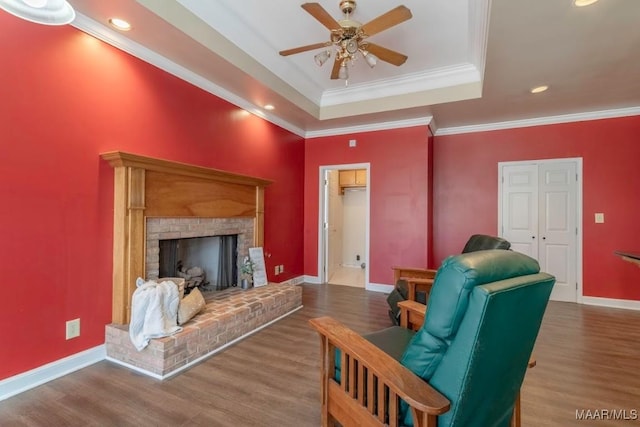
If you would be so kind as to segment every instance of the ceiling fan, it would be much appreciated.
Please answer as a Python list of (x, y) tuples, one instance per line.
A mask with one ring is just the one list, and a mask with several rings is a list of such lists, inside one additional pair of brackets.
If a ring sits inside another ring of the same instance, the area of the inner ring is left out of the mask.
[[(318, 3), (305, 3), (300, 6), (323, 25), (330, 30), (330, 41), (318, 43), (281, 51), (280, 55), (285, 56), (322, 48), (335, 47), (335, 58), (330, 78), (348, 80), (348, 65), (356, 60), (358, 52), (362, 55), (369, 66), (373, 68), (379, 60), (398, 66), (404, 64), (408, 57), (403, 54), (369, 42), (367, 38), (412, 18), (411, 10), (404, 6), (399, 6), (383, 14), (364, 24), (351, 19), (351, 15), (356, 7), (356, 0), (341, 0), (339, 6), (344, 15), (344, 19), (337, 21)], [(320, 67), (331, 57), (331, 51), (327, 49), (313, 56), (315, 61)]]

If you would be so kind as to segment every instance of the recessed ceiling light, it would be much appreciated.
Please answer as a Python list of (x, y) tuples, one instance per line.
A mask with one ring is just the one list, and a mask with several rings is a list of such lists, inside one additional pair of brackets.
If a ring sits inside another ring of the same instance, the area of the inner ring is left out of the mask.
[(264, 109), (267, 110), (274, 110), (275, 108), (274, 106), (270, 104), (266, 104), (265, 106), (264, 104)]
[(574, 5), (578, 7), (582, 7), (591, 5), (597, 2), (599, 0), (574, 0)]
[(540, 93), (545, 91), (550, 87), (547, 85), (543, 85), (532, 88), (530, 91), (533, 95), (534, 94)]
[(118, 18), (112, 18), (108, 20), (110, 24), (117, 29), (123, 31), (127, 31), (131, 29), (131, 24), (128, 22), (122, 19)]

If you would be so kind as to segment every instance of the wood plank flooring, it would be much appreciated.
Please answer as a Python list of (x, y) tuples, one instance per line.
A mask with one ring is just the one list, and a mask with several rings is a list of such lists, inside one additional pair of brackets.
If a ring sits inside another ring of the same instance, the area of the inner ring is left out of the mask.
[[(319, 402), (319, 338), (307, 325), (307, 319), (330, 314), (361, 333), (377, 330), (389, 325), (385, 295), (351, 287), (330, 285), (303, 285), (303, 309), (265, 329), (171, 379), (160, 382), (104, 361), (4, 401), (0, 402), (0, 426), (316, 426), (320, 425)], [(640, 312), (551, 302), (535, 350), (538, 366), (528, 372), (523, 389), (523, 426), (619, 426), (621, 421), (607, 420), (576, 421), (576, 410), (614, 409), (619, 410), (640, 410)], [(631, 426), (640, 422), (636, 420), (625, 423)]]

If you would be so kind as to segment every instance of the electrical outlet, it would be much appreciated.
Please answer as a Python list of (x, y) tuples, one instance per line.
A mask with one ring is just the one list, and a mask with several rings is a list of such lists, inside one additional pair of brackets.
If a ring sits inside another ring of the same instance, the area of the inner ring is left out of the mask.
[(278, 266), (280, 267), (279, 272), (282, 274), (284, 271), (284, 266), (282, 265)]
[(604, 213), (595, 213), (595, 223), (604, 223)]
[(80, 318), (72, 320), (66, 322), (66, 338), (67, 340), (80, 336)]
[(276, 265), (274, 270), (274, 274), (277, 275), (279, 274), (279, 267), (280, 266)]

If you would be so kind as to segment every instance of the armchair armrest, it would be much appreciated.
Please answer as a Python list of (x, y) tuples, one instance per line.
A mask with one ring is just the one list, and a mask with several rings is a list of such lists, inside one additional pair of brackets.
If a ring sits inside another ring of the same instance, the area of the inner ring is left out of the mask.
[(400, 309), (400, 326), (414, 330), (418, 330), (424, 322), (424, 319), (426, 314), (427, 306), (418, 302), (409, 300), (398, 302), (398, 306)]
[[(320, 335), (322, 356), (321, 377), (322, 425), (327, 426), (334, 419), (344, 426), (377, 425), (398, 426), (399, 397), (407, 403), (413, 416), (415, 425), (421, 427), (436, 426), (436, 416), (449, 410), (450, 402), (440, 393), (397, 361), (361, 336), (334, 319), (325, 316), (308, 321)], [(339, 384), (335, 379), (335, 348), (341, 349), (341, 371)]]
[(402, 278), (403, 279), (416, 278), (433, 279), (435, 278), (436, 270), (423, 268), (405, 267), (393, 266), (392, 269), (394, 272), (394, 284)]

